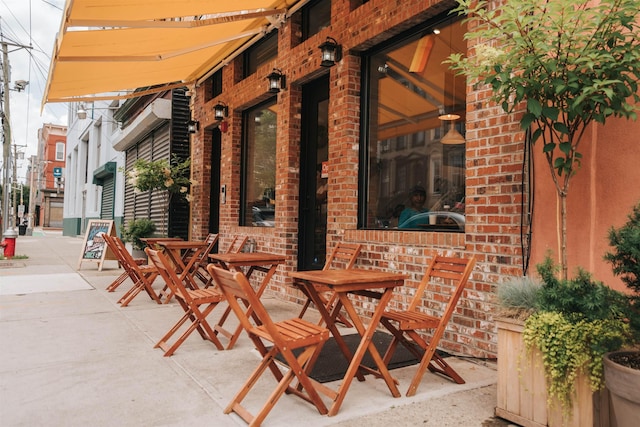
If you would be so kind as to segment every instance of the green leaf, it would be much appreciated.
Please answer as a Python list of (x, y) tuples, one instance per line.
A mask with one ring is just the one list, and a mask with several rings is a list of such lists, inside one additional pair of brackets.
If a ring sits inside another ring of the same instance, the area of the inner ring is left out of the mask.
[(520, 122), (521, 128), (521, 129), (526, 130), (527, 130), (536, 119), (536, 118), (533, 114), (529, 113), (525, 113), (523, 117)]
[(556, 144), (552, 142), (544, 145), (543, 150), (544, 153), (553, 152), (551, 151), (555, 150)]
[(559, 132), (563, 134), (567, 134), (570, 132), (564, 122), (555, 122), (553, 126), (554, 129)]
[(536, 128), (531, 137), (531, 142), (534, 143), (539, 139), (543, 132), (543, 129), (541, 128)]
[(527, 111), (533, 114), (536, 118), (540, 117), (540, 116), (542, 112), (542, 105), (537, 99), (529, 98), (527, 100)]
[(570, 154), (572, 148), (572, 144), (568, 142), (564, 142), (559, 144), (559, 149), (565, 154)]
[(542, 112), (543, 116), (551, 120), (552, 121), (556, 121), (558, 118), (559, 114), (559, 110), (557, 107), (551, 106), (546, 106), (542, 108)]

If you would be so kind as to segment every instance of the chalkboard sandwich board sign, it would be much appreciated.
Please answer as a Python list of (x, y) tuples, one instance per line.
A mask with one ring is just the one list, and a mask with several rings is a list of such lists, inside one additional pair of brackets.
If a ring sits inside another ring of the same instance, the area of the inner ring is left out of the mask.
[(105, 260), (115, 260), (117, 259), (108, 247), (103, 237), (103, 233), (115, 237), (114, 220), (90, 220), (87, 225), (85, 236), (83, 242), (82, 250), (77, 269), (81, 268), (83, 262), (88, 261), (93, 262), (97, 262), (99, 271), (102, 271), (103, 264)]

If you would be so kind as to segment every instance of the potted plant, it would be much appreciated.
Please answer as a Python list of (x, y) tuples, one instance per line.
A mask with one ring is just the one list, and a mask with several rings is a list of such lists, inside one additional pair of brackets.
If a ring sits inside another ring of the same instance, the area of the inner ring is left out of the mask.
[(136, 258), (146, 258), (146, 254), (144, 251), (146, 244), (140, 239), (152, 236), (156, 229), (155, 224), (150, 219), (144, 218), (129, 221), (126, 227), (122, 226), (121, 229), (122, 240), (131, 244), (132, 248), (132, 255)]
[[(536, 267), (543, 285), (528, 289), (521, 285), (523, 292), (529, 293), (524, 319), (519, 328), (510, 327), (512, 332), (517, 332), (522, 335), (514, 338), (522, 341), (504, 345), (503, 323), (498, 325), (499, 348), (498, 353), (498, 398), (497, 415), (525, 425), (573, 426), (604, 425), (598, 417), (598, 413), (605, 410), (598, 403), (607, 396), (600, 393), (604, 385), (603, 374), (603, 357), (605, 353), (619, 349), (632, 341), (631, 329), (628, 321), (629, 301), (626, 296), (592, 279), (589, 273), (579, 269), (575, 277), (571, 279), (557, 279), (558, 266), (548, 257)], [(505, 288), (498, 292), (501, 306), (509, 305), (511, 300), (504, 298)], [(518, 378), (517, 383), (507, 390), (501, 382), (514, 381), (514, 376)], [(518, 396), (517, 407), (509, 407), (512, 396)], [(521, 404), (528, 399), (529, 404)], [(513, 280), (508, 287), (513, 287)]]
[(614, 250), (605, 254), (605, 260), (612, 264), (614, 274), (620, 277), (631, 292), (629, 296), (631, 303), (632, 310), (629, 314), (630, 323), (636, 334), (636, 347), (606, 354), (604, 361), (604, 374), (607, 387), (611, 395), (611, 409), (610, 413), (611, 425), (620, 427), (640, 425), (640, 349), (637, 344), (640, 340), (640, 285), (640, 203), (633, 208), (626, 223), (617, 229), (613, 227), (609, 230), (609, 242)]

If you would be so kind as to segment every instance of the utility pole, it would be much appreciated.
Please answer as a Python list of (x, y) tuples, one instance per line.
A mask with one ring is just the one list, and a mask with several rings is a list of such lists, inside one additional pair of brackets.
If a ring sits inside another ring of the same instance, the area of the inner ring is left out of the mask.
[(4, 232), (12, 229), (10, 219), (11, 213), (9, 200), (11, 188), (10, 175), (10, 168), (11, 154), (10, 150), (11, 144), (11, 134), (10, 119), (9, 82), (10, 78), (9, 73), (8, 44), (4, 42), (1, 43), (2, 51), (2, 66), (3, 94), (4, 108), (2, 114), (3, 136), (3, 207), (2, 211), (3, 215), (3, 228)]
[[(10, 118), (10, 90), (9, 86), (10, 78), (10, 70), (8, 50), (9, 45), (15, 46), (19, 48), (31, 48), (27, 46), (11, 43), (1, 40), (0, 42), (2, 53), (2, 92), (3, 102), (0, 106), (1, 110), (0, 115), (2, 119), (3, 140), (3, 175), (2, 212), (3, 222), (2, 227), (3, 235), (10, 230), (14, 233), (15, 219), (10, 205), (11, 181), (11, 163), (13, 160), (14, 180), (16, 174), (17, 158), (11, 158), (11, 143), (12, 145)], [(28, 82), (21, 80), (16, 82), (16, 90), (20, 91), (24, 89)], [(15, 192), (14, 194), (14, 206), (15, 204)]]

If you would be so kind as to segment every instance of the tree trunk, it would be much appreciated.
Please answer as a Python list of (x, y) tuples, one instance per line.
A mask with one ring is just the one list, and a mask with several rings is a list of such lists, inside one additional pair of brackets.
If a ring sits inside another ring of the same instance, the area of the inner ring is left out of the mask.
[(567, 280), (568, 276), (567, 257), (567, 205), (567, 196), (566, 192), (562, 192), (559, 194), (561, 203), (561, 239), (560, 243), (561, 267), (562, 271), (561, 272), (563, 280)]

